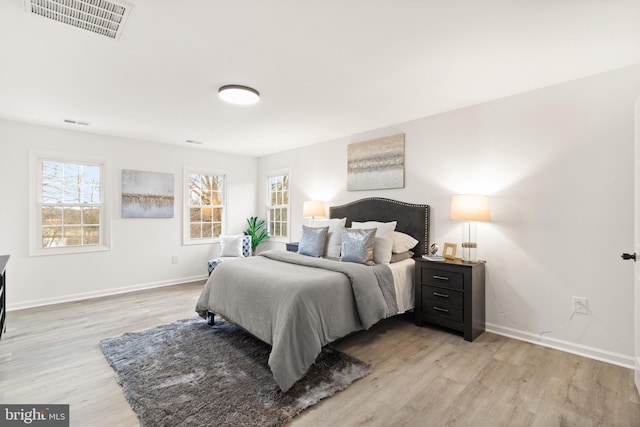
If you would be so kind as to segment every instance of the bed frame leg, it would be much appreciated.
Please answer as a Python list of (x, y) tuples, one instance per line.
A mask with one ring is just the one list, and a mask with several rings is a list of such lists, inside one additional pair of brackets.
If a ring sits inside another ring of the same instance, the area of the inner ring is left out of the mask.
[(207, 324), (211, 326), (215, 325), (215, 314), (211, 312), (207, 312)]

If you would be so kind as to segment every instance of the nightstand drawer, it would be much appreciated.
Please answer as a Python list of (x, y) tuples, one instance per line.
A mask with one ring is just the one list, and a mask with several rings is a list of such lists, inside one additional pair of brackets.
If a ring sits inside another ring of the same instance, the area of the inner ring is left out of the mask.
[(421, 281), (423, 285), (433, 285), (453, 289), (464, 290), (464, 276), (462, 273), (428, 268), (422, 268)]
[(426, 319), (438, 323), (438, 320), (446, 320), (460, 323), (462, 326), (463, 320), (463, 311), (462, 307), (444, 303), (436, 303), (428, 302), (427, 304), (423, 304), (422, 309), (424, 315)]
[(427, 285), (422, 285), (422, 304), (424, 307), (431, 305), (446, 304), (462, 308), (463, 306), (464, 294), (463, 292)]

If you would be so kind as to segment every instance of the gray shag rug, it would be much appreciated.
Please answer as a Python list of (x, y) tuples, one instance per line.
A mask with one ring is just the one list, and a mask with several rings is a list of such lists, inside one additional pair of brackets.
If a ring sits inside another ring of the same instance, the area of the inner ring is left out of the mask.
[(281, 426), (306, 408), (339, 391), (371, 372), (371, 366), (334, 349), (325, 347), (307, 374), (286, 393), (281, 392), (272, 375), (267, 363), (271, 347), (252, 336), (236, 325), (222, 321), (211, 327), (202, 318), (191, 318), (143, 331), (126, 333), (121, 336), (100, 341), (101, 349), (112, 367), (129, 403), (140, 418), (142, 426)]

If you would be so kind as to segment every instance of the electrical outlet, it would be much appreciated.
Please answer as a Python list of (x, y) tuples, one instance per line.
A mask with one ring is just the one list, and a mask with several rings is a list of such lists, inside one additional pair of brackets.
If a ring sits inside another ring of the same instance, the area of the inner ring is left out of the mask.
[(179, 261), (179, 257), (177, 255), (173, 255), (175, 256), (172, 256), (172, 262), (173, 264), (177, 264)]
[(573, 300), (573, 307), (574, 313), (584, 314), (588, 314), (588, 302), (587, 298), (581, 297), (575, 297), (574, 295)]

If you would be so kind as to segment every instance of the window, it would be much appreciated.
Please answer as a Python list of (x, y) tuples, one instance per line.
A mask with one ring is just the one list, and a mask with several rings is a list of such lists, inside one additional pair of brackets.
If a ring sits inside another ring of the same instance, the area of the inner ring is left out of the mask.
[(107, 234), (107, 212), (105, 204), (104, 162), (76, 159), (70, 156), (35, 154), (32, 158), (32, 164), (35, 169), (35, 201), (32, 211), (33, 231), (31, 250), (31, 255), (39, 255), (70, 252), (82, 252), (108, 249)]
[(271, 237), (288, 239), (289, 233), (289, 178), (288, 173), (279, 173), (268, 176), (267, 181), (267, 221), (269, 234)]
[(185, 173), (186, 179), (186, 204), (184, 244), (209, 243), (224, 233), (225, 174), (201, 171), (188, 171)]

